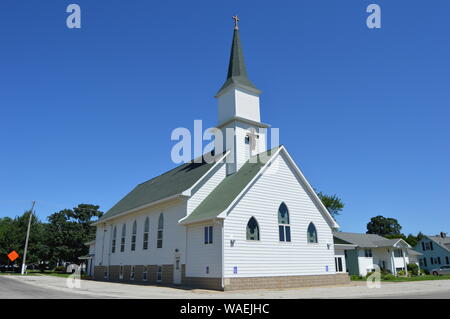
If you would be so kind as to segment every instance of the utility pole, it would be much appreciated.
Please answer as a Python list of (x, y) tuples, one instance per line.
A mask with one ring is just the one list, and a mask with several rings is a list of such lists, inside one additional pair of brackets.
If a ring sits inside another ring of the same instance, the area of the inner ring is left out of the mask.
[(26, 257), (28, 245), (29, 236), (31, 223), (33, 211), (35, 205), (35, 201), (32, 202), (32, 207), (30, 211), (30, 215), (29, 218), (25, 245), (23, 259), (21, 273), (23, 275), (25, 274), (26, 266)]

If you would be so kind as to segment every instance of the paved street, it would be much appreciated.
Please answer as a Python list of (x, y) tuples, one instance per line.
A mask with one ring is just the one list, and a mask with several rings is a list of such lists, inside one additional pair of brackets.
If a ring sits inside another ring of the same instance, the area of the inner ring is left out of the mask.
[[(35, 285), (32, 285), (26, 282), (21, 282), (21, 281), (8, 278), (10, 276), (0, 276), (0, 300), (5, 299), (79, 299), (92, 298), (92, 295), (86, 295), (79, 293), (66, 292), (62, 292), (59, 290), (46, 288)], [(101, 298), (99, 295), (97, 298)], [(106, 298), (111, 298), (109, 297), (103, 297)]]
[(123, 298), (195, 299), (228, 298), (239, 299), (243, 298), (258, 299), (271, 298), (275, 299), (284, 298), (370, 298), (394, 299), (427, 298), (450, 299), (450, 280), (423, 281), (395, 283), (382, 283), (381, 287), (368, 289), (365, 282), (353, 282), (349, 285), (341, 286), (271, 290), (259, 290), (223, 292), (195, 289), (187, 289), (102, 282), (83, 280), (80, 288), (68, 288), (65, 278), (50, 276), (0, 276), (0, 299), (9, 298)]

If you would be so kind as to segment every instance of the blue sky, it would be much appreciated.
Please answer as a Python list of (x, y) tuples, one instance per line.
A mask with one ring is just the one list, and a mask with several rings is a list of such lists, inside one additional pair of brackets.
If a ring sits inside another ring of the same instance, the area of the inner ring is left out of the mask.
[[(17, 216), (28, 208), (32, 199), (37, 201), (36, 211), (43, 221), (51, 213), (83, 203), (95, 203), (106, 211), (136, 185), (176, 166), (170, 160), (171, 132), (176, 127), (193, 128), (193, 119), (202, 119), (205, 126), (215, 126), (217, 113), (214, 95), (225, 80), (233, 27), (231, 15), (239, 14), (241, 37), (250, 79), (262, 90), (261, 103), (262, 121), (280, 129), (280, 138), (314, 187), (342, 198), (347, 206), (338, 220), (344, 231), (364, 232), (370, 218), (379, 214), (398, 219), (405, 233), (422, 231), (431, 234), (450, 230), (450, 124), (450, 50), (448, 17), (450, 2), (446, 0), (422, 1), (391, 0), (303, 1), (126, 1), (48, 0), (44, 1), (2, 0), (0, 6), (0, 216)], [(382, 29), (371, 30), (366, 27), (366, 7), (371, 3), (380, 4), (382, 11)], [(66, 5), (78, 3), (82, 11), (82, 28), (74, 31), (66, 27)]]

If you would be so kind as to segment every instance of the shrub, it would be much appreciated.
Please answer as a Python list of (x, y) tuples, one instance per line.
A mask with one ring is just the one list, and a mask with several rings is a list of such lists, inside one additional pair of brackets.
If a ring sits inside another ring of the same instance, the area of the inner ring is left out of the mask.
[(40, 272), (45, 272), (46, 269), (48, 269), (46, 264), (40, 264), (39, 263), (38, 268)]
[(363, 277), (358, 275), (351, 275), (350, 278), (352, 280), (359, 280), (363, 279)]
[(412, 276), (418, 276), (419, 274), (419, 270), (420, 270), (418, 265), (416, 264), (408, 264), (407, 267), (408, 273)]
[(401, 270), (397, 272), (397, 275), (400, 276), (405, 276), (406, 274), (407, 273), (403, 270)]
[(387, 274), (391, 274), (391, 271), (387, 269), (383, 269), (382, 268), (381, 273), (382, 276)]
[(371, 271), (373, 272), (367, 272), (366, 276), (364, 277), (367, 278), (376, 272)]
[(393, 275), (389, 273), (387, 274), (386, 274), (382, 276), (382, 280), (394, 280), (396, 277)]
[(66, 267), (64, 266), (59, 266), (55, 267), (54, 271), (56, 272), (65, 273), (66, 271)]

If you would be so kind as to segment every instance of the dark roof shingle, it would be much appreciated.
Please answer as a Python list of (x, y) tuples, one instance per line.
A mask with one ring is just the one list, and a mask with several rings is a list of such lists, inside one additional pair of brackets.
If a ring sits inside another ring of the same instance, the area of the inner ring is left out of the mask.
[[(191, 162), (183, 164), (167, 172), (148, 181), (138, 185), (129, 193), (102, 216), (99, 221), (105, 220), (127, 211), (138, 208), (151, 203), (179, 194), (188, 189), (205, 174), (209, 171), (215, 163), (208, 163), (203, 160), (201, 163), (196, 163), (194, 159)], [(222, 154), (215, 159), (221, 158), (223, 154)]]
[(450, 251), (450, 237), (432, 236), (427, 236), (431, 239), (436, 242), (444, 248)]
[[(388, 239), (378, 235), (374, 234), (362, 234), (358, 233), (338, 232), (333, 232), (334, 238), (343, 241), (353, 244), (363, 248), (387, 247), (391, 247), (401, 239)], [(336, 240), (335, 243), (339, 243)]]

